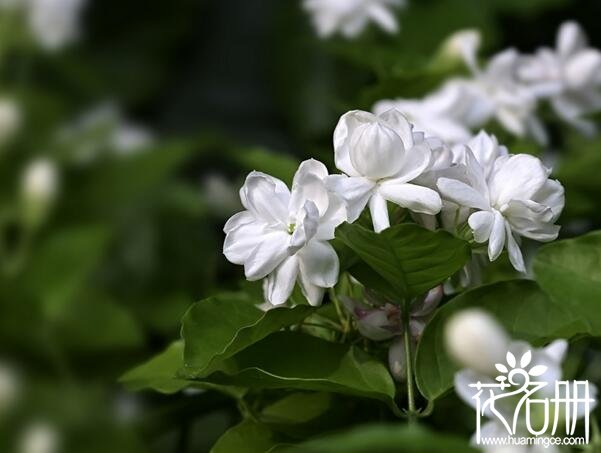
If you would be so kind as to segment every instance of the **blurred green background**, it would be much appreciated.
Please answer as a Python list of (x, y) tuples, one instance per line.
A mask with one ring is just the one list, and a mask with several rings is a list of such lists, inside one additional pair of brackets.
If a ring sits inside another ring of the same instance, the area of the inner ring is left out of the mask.
[[(239, 419), (233, 401), (213, 392), (164, 396), (150, 393), (130, 394), (117, 382), (122, 373), (159, 350), (178, 336), (181, 317), (190, 304), (221, 289), (238, 289), (243, 273), (221, 256), (223, 222), (240, 207), (236, 191), (249, 171), (259, 169), (289, 181), (300, 160), (315, 156), (333, 169), (331, 136), (338, 117), (348, 109), (367, 108), (383, 97), (413, 97), (425, 94), (450, 75), (463, 73), (461, 66), (438, 67), (432, 63), (439, 45), (449, 34), (463, 28), (478, 28), (484, 36), (484, 56), (510, 46), (526, 52), (553, 43), (559, 23), (575, 18), (588, 31), (592, 46), (601, 47), (601, 3), (594, 0), (410, 0), (408, 7), (398, 13), (401, 33), (389, 36), (370, 26), (357, 40), (318, 39), (297, 0), (226, 0), (222, 1), (96, 0), (83, 5), (79, 40), (57, 51), (46, 51), (33, 42), (19, 13), (0, 10), (0, 95), (19, 107), (20, 124), (0, 149), (0, 451), (44, 452), (206, 452), (220, 435)], [(553, 143), (561, 151), (559, 177), (567, 188), (566, 235), (601, 226), (598, 141), (585, 141), (574, 134)], [(48, 199), (33, 196), (25, 190), (28, 168), (39, 162), (56, 189)], [(56, 446), (54, 450), (27, 450), (35, 441)], [(538, 152), (532, 143), (515, 142), (530, 152)], [(472, 426), (467, 422), (457, 429), (468, 435)]]

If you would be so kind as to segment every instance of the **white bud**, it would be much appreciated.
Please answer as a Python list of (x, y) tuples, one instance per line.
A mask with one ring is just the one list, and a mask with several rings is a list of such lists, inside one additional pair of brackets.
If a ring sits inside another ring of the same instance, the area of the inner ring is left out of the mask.
[(58, 451), (59, 437), (57, 431), (51, 426), (45, 423), (38, 422), (29, 426), (22, 435), (19, 447), (19, 453), (54, 453)]
[(14, 134), (19, 129), (21, 122), (21, 113), (16, 103), (7, 99), (0, 99), (0, 145), (6, 143)]
[(444, 42), (441, 47), (440, 54), (443, 59), (453, 61), (458, 60), (465, 63), (471, 68), (476, 67), (476, 56), (481, 44), (481, 34), (479, 30), (473, 29), (464, 29), (451, 34)]
[(24, 172), (22, 178), (22, 195), (24, 203), (25, 216), (27, 221), (34, 224), (40, 221), (44, 216), (57, 195), (59, 183), (58, 176), (58, 170), (54, 162), (46, 158), (39, 158), (29, 163)]
[(16, 371), (8, 365), (0, 362), (0, 416), (4, 415), (11, 407), (18, 397), (20, 388), (19, 380)]
[(495, 374), (495, 364), (503, 361), (508, 349), (510, 340), (505, 331), (492, 316), (479, 309), (467, 309), (456, 314), (449, 319), (445, 328), (445, 339), (447, 350), (451, 357), (462, 366), (487, 375)]
[[(406, 365), (406, 355), (404, 345), (404, 341), (402, 337), (399, 337), (390, 345), (388, 357), (389, 367), (390, 372), (394, 379), (399, 382), (405, 382), (407, 370)], [(411, 348), (415, 349), (415, 345), (413, 343)]]

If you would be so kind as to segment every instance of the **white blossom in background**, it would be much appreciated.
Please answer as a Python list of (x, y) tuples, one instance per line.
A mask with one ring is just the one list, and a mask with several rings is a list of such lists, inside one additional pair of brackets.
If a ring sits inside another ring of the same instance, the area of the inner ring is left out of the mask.
[(488, 256), (491, 261), (496, 260), (505, 247), (508, 252), (510, 261), (516, 270), (525, 272), (523, 257), (518, 242), (521, 236), (543, 242), (555, 240), (561, 227), (554, 225), (564, 207), (564, 189), (558, 181), (549, 179), (550, 170), (546, 168), (538, 158), (525, 154), (511, 155), (501, 148), (491, 136), (488, 141), (485, 135), (481, 135), (468, 147), (464, 148), (465, 161), (461, 168), (465, 174), (453, 178), (445, 177), (438, 179), (437, 185), (443, 198), (456, 204), (473, 210), (468, 219), (468, 223), (473, 232), (474, 240), (478, 243), (488, 242)]
[(532, 56), (526, 57), (520, 67), (519, 74), (522, 81), (528, 85), (533, 92), (541, 98), (548, 99), (555, 112), (561, 119), (574, 126), (584, 133), (591, 134), (596, 130), (594, 123), (582, 117), (601, 109), (601, 52), (588, 46), (585, 33), (577, 23), (570, 21), (562, 24), (558, 32), (555, 49), (547, 48), (541, 48)]
[(13, 406), (19, 396), (21, 389), (21, 385), (19, 377), (14, 367), (4, 362), (0, 362), (0, 417), (4, 416)]
[(317, 33), (322, 39), (338, 33), (347, 38), (356, 38), (371, 21), (388, 33), (396, 33), (399, 27), (395, 15), (395, 9), (401, 8), (406, 5), (406, 0), (303, 0), (303, 7), (311, 16), (312, 21)]
[(87, 0), (26, 0), (26, 13), (30, 29), (33, 35), (42, 47), (49, 51), (56, 51), (76, 40), (79, 36), (80, 30), (80, 17)]
[(21, 112), (18, 105), (10, 99), (2, 98), (0, 101), (0, 145), (5, 144), (17, 131), (20, 128), (22, 119), (21, 116)]
[(345, 174), (333, 175), (329, 178), (329, 186), (344, 199), (347, 205), (349, 222), (354, 222), (368, 204), (370, 210), (375, 231), (380, 232), (390, 226), (387, 205), (387, 200), (417, 213), (436, 214), (441, 210), (441, 200), (439, 194), (434, 190), (411, 182), (417, 178), (429, 167), (431, 156), (431, 146), (422, 133), (413, 132), (413, 127), (401, 113), (393, 109), (378, 115), (363, 111), (356, 110), (348, 112), (341, 117), (334, 132), (335, 166)]
[(241, 203), (247, 209), (230, 218), (223, 229), (226, 234), (223, 251), (227, 259), (233, 263), (243, 265), (247, 279), (253, 281), (265, 278), (264, 289), (266, 300), (273, 305), (283, 304), (289, 297), (297, 280), (310, 305), (320, 305), (325, 289), (332, 287), (337, 283), (339, 271), (338, 256), (328, 241), (334, 238), (334, 229), (346, 219), (346, 210), (343, 202), (338, 196), (327, 189), (326, 183), (328, 176), (327, 168), (320, 162), (310, 159), (302, 163), (295, 174), (291, 191), (281, 180), (259, 172), (251, 172), (240, 192)]
[(21, 435), (18, 448), (18, 453), (58, 453), (59, 449), (59, 443), (60, 439), (59, 434), (53, 426), (45, 422), (36, 422), (36, 423), (29, 425)]
[[(509, 337), (501, 325), (489, 314), (479, 309), (466, 309), (452, 316), (447, 322), (445, 329), (445, 344), (450, 356), (463, 368), (455, 374), (454, 383), (456, 393), (467, 404), (477, 410), (475, 395), (479, 390), (469, 385), (479, 382), (486, 384), (497, 384), (496, 377), (500, 372), (499, 364), (509, 363), (506, 368), (513, 367), (512, 363), (517, 360), (525, 365), (540, 366), (541, 373), (537, 375), (536, 382), (546, 382), (547, 386), (540, 390), (538, 394), (547, 397), (554, 397), (555, 382), (562, 379), (562, 363), (567, 352), (568, 344), (566, 340), (557, 340), (542, 348), (534, 348), (526, 342), (513, 340)], [(508, 432), (500, 420), (492, 412), (488, 406), (484, 411), (484, 416), (491, 419), (481, 426), (481, 437), (493, 437), (504, 438), (508, 436)], [(514, 414), (516, 399), (503, 398), (496, 401), (495, 409), (507, 419), (511, 420)], [(536, 446), (512, 446), (511, 451), (517, 453), (532, 453), (540, 451), (560, 451), (540, 445), (538, 450)], [(518, 435), (529, 436), (524, 418), (519, 418), (518, 423)], [(505, 450), (497, 446), (479, 446), (487, 453), (499, 453)], [(584, 404), (577, 404), (578, 416), (585, 416)], [(598, 391), (594, 385), (589, 385), (593, 399)], [(592, 410), (596, 404), (593, 403), (590, 408)], [(471, 442), (476, 442), (475, 435)], [(496, 394), (498, 390), (492, 389)]]
[(136, 154), (149, 148), (153, 144), (154, 140), (152, 132), (145, 128), (127, 120), (118, 106), (110, 101), (94, 107), (79, 116), (60, 130), (58, 134), (58, 140), (64, 145), (72, 145), (74, 152), (74, 158), (78, 163), (86, 164), (94, 161), (104, 153), (122, 157)]
[(21, 179), (21, 195), (25, 220), (31, 225), (35, 226), (45, 217), (49, 209), (53, 203), (58, 193), (59, 187), (59, 177), (58, 168), (55, 162), (49, 158), (39, 157), (29, 163), (24, 170)]

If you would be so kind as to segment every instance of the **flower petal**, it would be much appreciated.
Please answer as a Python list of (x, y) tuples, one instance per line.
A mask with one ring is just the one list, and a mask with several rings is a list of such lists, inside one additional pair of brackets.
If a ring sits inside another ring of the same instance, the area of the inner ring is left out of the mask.
[(489, 239), (488, 252), (489, 257), (490, 261), (496, 260), (501, 253), (505, 244), (505, 237), (506, 233), (505, 226), (505, 221), (502, 215), (498, 211), (494, 211), (494, 216), (493, 223)]
[(327, 182), (328, 187), (342, 198), (346, 203), (348, 221), (351, 223), (357, 220), (357, 219), (365, 208), (376, 184), (368, 179), (363, 177), (348, 177), (344, 175), (330, 175)]
[(524, 262), (522, 254), (519, 246), (516, 241), (514, 237), (510, 226), (508, 222), (505, 222), (507, 238), (507, 248), (509, 256), (510, 261), (514, 268), (518, 271), (523, 273), (526, 271)]
[(326, 288), (332, 287), (337, 283), (339, 274), (339, 259), (333, 247), (327, 242), (312, 240), (298, 253), (300, 264), (300, 272), (311, 284)]
[(479, 211), (472, 214), (468, 219), (468, 223), (473, 232), (474, 240), (478, 243), (483, 243), (487, 241), (490, 237), (494, 221), (494, 214), (489, 211)]
[(378, 233), (390, 227), (390, 224), (386, 200), (378, 193), (374, 193), (369, 201), (369, 207), (375, 233)]
[(442, 205), (441, 198), (437, 192), (429, 188), (407, 183), (396, 183), (394, 179), (382, 183), (379, 189), (379, 194), (387, 200), (415, 212), (434, 215), (440, 212)]
[(310, 305), (315, 306), (321, 305), (325, 289), (310, 282), (307, 276), (301, 271), (298, 278), (299, 285), (303, 294), (308, 301)]
[(500, 165), (496, 166), (490, 179), (490, 192), (491, 202), (496, 203), (497, 206), (501, 206), (512, 200), (529, 200), (543, 187), (547, 179), (548, 172), (539, 159), (533, 156), (524, 154), (518, 154), (505, 159)]
[(585, 47), (587, 42), (586, 37), (581, 27), (575, 21), (567, 21), (562, 23), (559, 29), (556, 42), (556, 47), (558, 52), (561, 57), (567, 57), (579, 50)]
[(335, 129), (333, 138), (335, 155), (335, 164), (338, 169), (350, 176), (361, 176), (358, 171), (354, 168), (350, 158), (350, 139), (357, 127), (363, 123), (375, 121), (376, 117), (371, 113), (358, 110), (354, 110), (348, 112), (341, 116)]
[(304, 205), (307, 200), (312, 201), (319, 210), (320, 215), (324, 214), (328, 208), (329, 195), (326, 187), (326, 183), (328, 175), (326, 167), (320, 162), (314, 159), (310, 159), (301, 163), (294, 177), (288, 210), (293, 217)]
[(241, 189), (240, 194), (241, 200), (245, 208), (252, 212), (255, 217), (270, 223), (283, 223), (287, 222), (288, 214), (288, 206), (290, 198), (290, 192), (284, 183), (278, 179), (259, 172), (253, 171), (247, 177), (244, 185)]
[(462, 206), (486, 210), (490, 209), (490, 205), (481, 193), (477, 192), (474, 188), (460, 181), (443, 177), (438, 179), (437, 186), (442, 196), (446, 199)]
[(268, 231), (266, 223), (254, 221), (253, 222), (242, 224), (227, 233), (223, 246), (223, 253), (230, 262), (241, 265), (244, 264), (248, 257), (263, 239), (263, 237)]
[(290, 239), (290, 235), (283, 231), (274, 231), (263, 235), (260, 239), (259, 243), (248, 256), (244, 264), (246, 278), (251, 281), (262, 279), (274, 270), (288, 255), (288, 246)]
[(274, 271), (267, 276), (264, 291), (266, 300), (273, 305), (280, 305), (286, 302), (293, 290), (298, 275), (299, 267), (298, 258), (295, 256), (290, 256), (283, 261)]

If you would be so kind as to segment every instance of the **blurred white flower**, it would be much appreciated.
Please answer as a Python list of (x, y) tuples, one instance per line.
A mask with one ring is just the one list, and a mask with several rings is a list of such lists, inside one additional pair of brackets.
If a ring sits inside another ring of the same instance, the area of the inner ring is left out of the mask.
[(535, 55), (525, 58), (519, 69), (519, 76), (533, 91), (537, 95), (543, 98), (548, 98), (556, 114), (562, 119), (587, 134), (595, 133), (596, 128), (594, 123), (581, 117), (601, 109), (601, 51), (588, 47), (585, 33), (577, 23), (570, 21), (562, 24), (558, 32), (555, 49), (545, 48), (539, 49)]
[(152, 145), (154, 139), (152, 133), (143, 127), (129, 122), (124, 116), (118, 106), (111, 102), (106, 102), (94, 107), (78, 117), (59, 131), (58, 139), (61, 143), (74, 147), (74, 159), (80, 163), (90, 163), (96, 159), (104, 153), (111, 153), (123, 157), (135, 154), (146, 149)]
[(80, 16), (87, 0), (27, 0), (27, 14), (29, 25), (33, 35), (43, 48), (50, 51), (58, 50), (78, 38), (80, 30)]
[(441, 89), (436, 91), (422, 99), (406, 99), (384, 100), (378, 101), (373, 107), (373, 111), (377, 116), (393, 108), (401, 113), (414, 125), (416, 130), (425, 132), (427, 136), (437, 137), (449, 144), (464, 142), (469, 139), (472, 134), (464, 118), (462, 106), (466, 100), (463, 91), (456, 89), (458, 85), (446, 85)]
[(43, 422), (37, 422), (27, 427), (21, 436), (18, 451), (20, 453), (54, 453), (58, 452), (59, 446), (59, 435), (56, 429), (52, 426)]
[(311, 15), (312, 21), (319, 36), (323, 38), (328, 37), (338, 32), (347, 38), (354, 38), (360, 34), (369, 22), (373, 22), (388, 33), (394, 33), (398, 31), (398, 25), (393, 8), (400, 8), (405, 6), (406, 0), (303, 0), (303, 8)]
[(13, 101), (9, 99), (4, 98), (0, 100), (0, 145), (6, 143), (15, 133), (20, 128), (21, 122), (21, 112), (17, 104)]
[(13, 406), (19, 395), (21, 387), (19, 377), (15, 369), (7, 363), (0, 362), (0, 416), (2, 416)]
[(460, 312), (451, 317), (446, 324), (444, 333), (445, 345), (450, 356), (461, 366), (483, 374), (490, 375), (495, 372), (495, 364), (503, 360), (506, 354), (510, 340), (500, 325), (487, 313), (478, 309), (468, 309)]
[(429, 188), (411, 183), (428, 168), (431, 156), (430, 144), (424, 137), (423, 133), (414, 133), (411, 125), (401, 113), (393, 109), (378, 115), (363, 111), (356, 110), (348, 112), (341, 117), (334, 133), (335, 160), (337, 168), (345, 173), (344, 175), (332, 175), (329, 179), (329, 186), (347, 202), (348, 222), (354, 222), (368, 204), (370, 210), (375, 231), (380, 232), (390, 226), (387, 205), (387, 200), (417, 213), (436, 214), (441, 210), (441, 199), (437, 192)]
[(58, 192), (59, 186), (59, 180), (58, 169), (54, 161), (44, 157), (40, 157), (30, 162), (25, 169), (21, 178), (21, 194), (24, 205), (24, 214), (26, 222), (32, 225), (39, 223), (46, 215), (48, 210), (54, 201)]
[[(469, 385), (479, 382), (486, 385), (499, 384), (496, 378), (502, 370), (516, 367), (516, 359), (519, 360), (519, 367), (537, 367), (536, 381), (547, 383), (537, 394), (548, 398), (555, 397), (555, 382), (562, 379), (562, 363), (567, 352), (568, 344), (566, 340), (557, 340), (542, 348), (534, 348), (526, 342), (511, 340), (503, 328), (492, 316), (478, 309), (467, 309), (456, 314), (448, 320), (445, 331), (446, 348), (451, 356), (463, 368), (455, 374), (454, 383), (456, 393), (468, 405), (477, 410), (477, 403), (474, 397), (480, 390)], [(496, 414), (499, 414), (508, 420), (513, 419), (515, 407), (519, 400), (509, 398), (499, 398), (494, 405), (494, 412), (489, 405), (483, 411), (483, 415), (491, 420), (482, 425), (480, 436), (488, 438), (506, 438), (509, 433)], [(526, 428), (526, 420), (520, 416), (516, 429), (516, 436), (530, 436)], [(522, 447), (511, 447), (512, 452), (532, 453), (539, 450), (526, 446)], [(487, 447), (483, 448), (486, 453), (498, 453), (505, 450), (496, 446)], [(585, 405), (581, 402), (576, 408), (578, 417), (585, 416)], [(594, 399), (598, 389), (593, 385), (589, 385), (591, 395)], [(495, 394), (502, 392), (501, 388), (487, 387)], [(476, 434), (471, 442), (476, 443)], [(591, 411), (595, 406), (594, 402), (590, 407)]]
[(325, 288), (333, 287), (338, 280), (339, 262), (337, 254), (327, 241), (333, 239), (335, 227), (346, 220), (346, 210), (341, 199), (326, 188), (328, 173), (326, 167), (318, 161), (311, 159), (302, 163), (295, 174), (291, 192), (280, 179), (256, 171), (249, 174), (240, 192), (241, 202), (246, 209), (230, 218), (223, 229), (226, 234), (223, 251), (229, 262), (244, 265), (246, 278), (251, 281), (266, 278), (264, 285), (266, 299), (275, 306), (284, 303), (292, 292), (297, 280), (304, 295), (312, 305), (320, 305)]
[(230, 214), (240, 208), (240, 203), (237, 191), (233, 184), (220, 174), (208, 174), (203, 182), (204, 195), (208, 204), (214, 211), (225, 214)]
[(481, 44), (482, 38), (480, 31), (476, 29), (464, 29), (453, 33), (444, 41), (441, 47), (440, 53), (443, 58), (454, 60), (464, 61), (475, 57)]
[[(520, 236), (543, 242), (554, 240), (557, 236), (560, 227), (554, 224), (564, 207), (564, 189), (558, 181), (549, 179), (550, 170), (544, 167), (538, 158), (527, 154), (507, 155), (492, 138), (488, 140), (481, 134), (479, 138), (471, 143), (473, 149), (464, 147), (465, 163), (460, 167), (465, 173), (454, 178), (442, 177), (436, 182), (442, 197), (458, 205), (476, 210), (469, 217), (468, 222), (477, 243), (488, 243), (488, 256), (491, 261), (496, 260), (506, 246), (510, 260), (515, 269), (521, 272), (525, 272), (523, 257), (517, 241)], [(492, 161), (494, 154), (498, 156)], [(480, 157), (482, 164), (476, 156)]]

